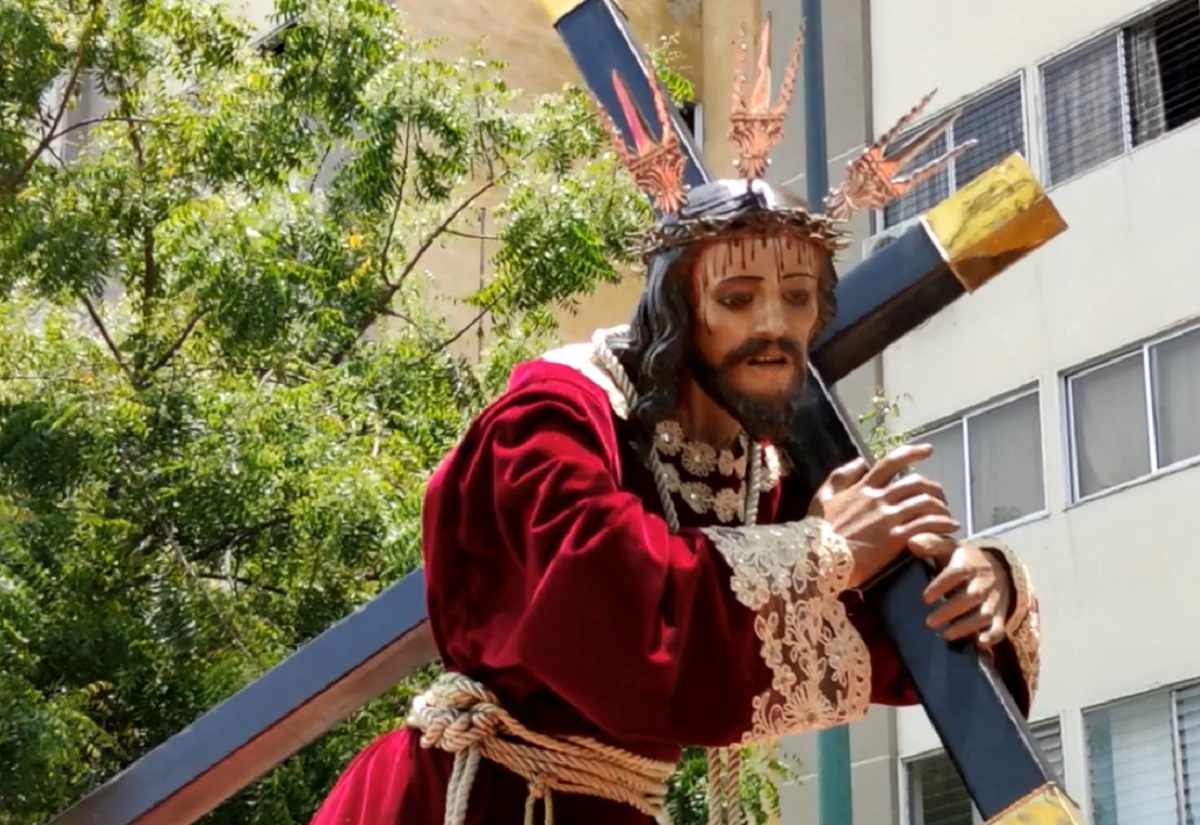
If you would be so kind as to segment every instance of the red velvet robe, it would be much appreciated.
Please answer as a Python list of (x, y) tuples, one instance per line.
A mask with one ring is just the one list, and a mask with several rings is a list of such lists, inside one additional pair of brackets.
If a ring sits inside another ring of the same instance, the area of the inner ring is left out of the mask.
[[(620, 402), (593, 363), (584, 370), (541, 359), (517, 368), (506, 393), (479, 416), (430, 481), (423, 515), (428, 614), (445, 668), (467, 674), (492, 690), (512, 716), (539, 733), (587, 735), (662, 761), (677, 760), (681, 745), (720, 746), (741, 741), (751, 727), (752, 704), (773, 684), (754, 625), (756, 616), (731, 590), (731, 567), (699, 528), (719, 524), (712, 512), (702, 516), (675, 500), (684, 529), (670, 535), (650, 473), (635, 455)], [(354, 759), (313, 821), (313, 825), (441, 825), (453, 755), (419, 747), (419, 733), (404, 727), (377, 740)], [(516, 774), (483, 759), (470, 796), (468, 825), (520, 825), (529, 788)], [(857, 597), (845, 592), (840, 598), (870, 653), (870, 701), (895, 705), (916, 701), (893, 651)], [(575, 825), (646, 825), (653, 821), (630, 807), (591, 797), (556, 794), (555, 821)], [(812, 494), (789, 476), (761, 499), (758, 524), (803, 518)], [(1001, 650), (1000, 663), (1018, 700), (1028, 707), (1028, 692), (1014, 656)]]

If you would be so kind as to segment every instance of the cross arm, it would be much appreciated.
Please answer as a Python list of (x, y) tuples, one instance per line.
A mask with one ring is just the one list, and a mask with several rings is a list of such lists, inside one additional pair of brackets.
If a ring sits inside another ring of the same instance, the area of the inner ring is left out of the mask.
[(1067, 226), (1019, 153), (1012, 155), (937, 205), (878, 252), (864, 259), (840, 280), (836, 288), (837, 315), (814, 344), (811, 362), (827, 384), (836, 383), (962, 296), (979, 289), (997, 275), (1065, 230)]
[(51, 821), (50, 825), (189, 825), (361, 708), (437, 657), (425, 614), (424, 575), (419, 569), (299, 649), (296, 653), (167, 740)]

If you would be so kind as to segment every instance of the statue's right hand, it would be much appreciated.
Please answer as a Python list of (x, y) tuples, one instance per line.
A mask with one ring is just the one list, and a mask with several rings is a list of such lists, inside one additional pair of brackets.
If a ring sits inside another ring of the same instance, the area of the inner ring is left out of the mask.
[(950, 514), (941, 485), (915, 473), (900, 476), (909, 466), (932, 455), (932, 447), (928, 445), (906, 445), (893, 451), (869, 468), (864, 460), (859, 459), (836, 470), (818, 491), (809, 508), (809, 515), (822, 518), (849, 543), (855, 564), (850, 583), (851, 588), (860, 586), (881, 571), (905, 549), (910, 539), (921, 534), (950, 535), (962, 527)]

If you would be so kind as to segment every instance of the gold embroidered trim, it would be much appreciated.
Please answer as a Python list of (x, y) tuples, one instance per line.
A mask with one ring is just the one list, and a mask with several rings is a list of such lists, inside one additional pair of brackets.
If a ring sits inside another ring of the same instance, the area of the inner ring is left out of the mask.
[(825, 521), (811, 517), (800, 522), (737, 528), (716, 527), (703, 530), (732, 569), (731, 586), (739, 601), (755, 613), (755, 631), (761, 643), (761, 655), (772, 675), (772, 686), (753, 700), (750, 726), (741, 739), (744, 744), (774, 740), (788, 734), (830, 727), (863, 718), (870, 702), (871, 666), (867, 645), (849, 620), (839, 596), (846, 588), (854, 564), (848, 545)]
[(981, 549), (992, 551), (1000, 556), (1010, 572), (1014, 590), (1014, 602), (1006, 626), (1006, 634), (1012, 643), (1024, 678), (1027, 684), (1031, 705), (1036, 693), (1040, 678), (1040, 618), (1037, 599), (1027, 567), (1005, 543), (994, 537), (984, 537), (971, 542)]
[(1034, 701), (1039, 686), (1040, 676), (1040, 649), (1041, 645), (1040, 620), (1036, 597), (1031, 599), (1030, 609), (1021, 624), (1009, 632), (1009, 636), (1012, 641), (1022, 673), (1028, 686), (1030, 705)]

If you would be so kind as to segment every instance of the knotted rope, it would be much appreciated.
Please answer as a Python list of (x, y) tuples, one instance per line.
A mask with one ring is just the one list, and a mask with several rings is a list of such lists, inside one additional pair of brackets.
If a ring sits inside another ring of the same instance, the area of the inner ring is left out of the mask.
[(462, 674), (446, 673), (414, 701), (407, 723), (422, 732), (420, 743), (425, 748), (439, 748), (456, 755), (448, 787), (444, 825), (464, 825), (470, 792), (481, 758), (487, 758), (520, 775), (529, 785), (525, 816), (525, 825), (533, 825), (537, 799), (544, 801), (544, 825), (553, 825), (552, 792), (583, 794), (627, 804), (648, 815), (656, 817), (664, 807), (668, 781), (676, 766), (671, 763), (649, 759), (586, 737), (557, 737), (538, 734), (525, 728), (499, 705), (495, 696), (480, 684)]
[(707, 825), (742, 825), (745, 821), (745, 812), (742, 806), (740, 789), (741, 773), (741, 755), (739, 749), (733, 748), (709, 749), (707, 753), (708, 767), (707, 773), (708, 785), (707, 794), (708, 814)]

